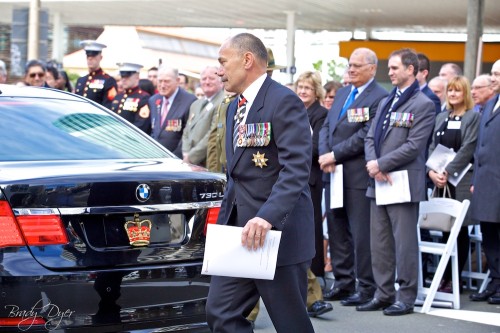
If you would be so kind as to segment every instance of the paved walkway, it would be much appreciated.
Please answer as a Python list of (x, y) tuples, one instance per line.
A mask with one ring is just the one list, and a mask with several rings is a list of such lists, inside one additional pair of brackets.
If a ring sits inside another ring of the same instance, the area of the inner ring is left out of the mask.
[[(419, 314), (420, 308), (416, 306), (414, 314), (396, 317), (386, 316), (380, 311), (374, 312), (357, 312), (354, 307), (344, 307), (338, 301), (332, 302), (334, 308), (332, 312), (327, 313), (320, 317), (311, 319), (316, 333), (405, 333), (500, 333), (500, 305), (491, 305), (484, 302), (471, 302), (468, 297), (471, 292), (466, 290), (461, 297), (461, 310), (432, 308), (429, 314)], [(256, 321), (255, 333), (272, 333), (276, 332), (263, 304), (260, 313)]]

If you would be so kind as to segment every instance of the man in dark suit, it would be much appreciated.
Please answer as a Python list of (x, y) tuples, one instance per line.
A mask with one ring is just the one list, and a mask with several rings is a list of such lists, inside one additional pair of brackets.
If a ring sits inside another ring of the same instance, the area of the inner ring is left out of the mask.
[(445, 80), (438, 76), (436, 76), (428, 82), (428, 86), (431, 91), (439, 98), (441, 105), (440, 112), (442, 112), (446, 110), (446, 86), (447, 84)]
[(491, 82), (496, 94), (486, 105), (482, 114), (475, 154), (474, 155), (474, 170), (471, 191), (473, 195), (470, 209), (472, 218), (480, 221), (483, 249), (487, 260), (491, 281), (483, 292), (469, 295), (472, 301), (487, 301), (491, 304), (500, 304), (500, 206), (497, 201), (500, 196), (500, 189), (498, 185), (498, 179), (500, 179), (500, 165), (498, 157), (500, 153), (500, 118), (500, 59), (494, 63), (491, 72)]
[[(324, 296), (326, 300), (341, 300), (343, 305), (359, 305), (371, 300), (376, 289), (371, 266), (370, 239), (370, 202), (366, 195), (368, 180), (368, 174), (365, 167), (364, 140), (381, 99), (387, 95), (387, 91), (374, 80), (377, 67), (377, 56), (371, 49), (360, 48), (353, 51), (349, 60), (349, 74), (351, 84), (338, 90), (335, 100), (320, 133), (319, 148), (319, 163), (324, 172), (323, 180), (325, 184), (325, 202), (328, 210), (327, 217), (330, 252), (335, 282), (332, 287)], [(343, 164), (343, 207), (330, 210), (330, 173), (334, 172), (337, 164)], [(356, 280), (359, 281), (356, 294)], [(354, 93), (355, 96), (353, 102), (351, 97)]]
[(427, 83), (428, 77), (430, 70), (430, 63), (429, 59), (426, 55), (422, 53), (418, 53), (417, 55), (419, 62), (419, 67), (418, 72), (416, 76), (421, 91), (435, 104), (436, 114), (441, 113), (441, 101), (438, 96), (436, 96), (428, 86)]
[(151, 115), (152, 137), (180, 158), (182, 158), (182, 147), (181, 143), (182, 135), (188, 119), (190, 105), (197, 99), (194, 95), (187, 92), (179, 87), (179, 78), (177, 69), (165, 67), (158, 68), (158, 89), (159, 93), (152, 96), (149, 100), (148, 104), (151, 111)]
[[(366, 194), (370, 197), (372, 266), (377, 289), (371, 302), (356, 306), (358, 311), (372, 311), (384, 309), (384, 315), (404, 315), (412, 312), (418, 289), (418, 249), (417, 226), (419, 202), (426, 199), (425, 166), (425, 155), (428, 139), (433, 129), (436, 114), (434, 104), (420, 91), (418, 83), (415, 77), (418, 71), (418, 59), (416, 54), (407, 48), (392, 52), (388, 62), (390, 80), (395, 87), (386, 99), (380, 102), (376, 116), (365, 139), (366, 165), (371, 181)], [(395, 171), (406, 171), (408, 176), (408, 184), (410, 195), (409, 202), (377, 205), (375, 198), (375, 182), (393, 184), (389, 173)], [(395, 289), (394, 282), (399, 283), (399, 290)]]
[(264, 43), (249, 33), (241, 33), (225, 41), (219, 51), (219, 74), (226, 89), (240, 95), (228, 106), (226, 127), (228, 131), (226, 136), (227, 170), (228, 181), (217, 224), (242, 226), (242, 245), (252, 250), (263, 246), (268, 231), (272, 229), (282, 231), (274, 280), (247, 279), (218, 276), (212, 277), (206, 308), (208, 324), (213, 332), (253, 332), (251, 324), (246, 318), (256, 303), (260, 294), (278, 333), (314, 331), (306, 310), (307, 270), (314, 255), (314, 233), (313, 210), (308, 184), (312, 146), (308, 116), (303, 103), (294, 92), (266, 76), (267, 54)]

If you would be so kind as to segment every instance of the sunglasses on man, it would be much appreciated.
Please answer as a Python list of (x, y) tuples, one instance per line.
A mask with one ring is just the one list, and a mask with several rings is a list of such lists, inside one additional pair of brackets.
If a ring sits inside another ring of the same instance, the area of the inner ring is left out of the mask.
[(36, 73), (30, 73), (29, 76), (31, 78), (35, 78), (37, 75), (40, 79), (41, 78), (45, 76), (45, 73), (41, 72), (38, 72)]

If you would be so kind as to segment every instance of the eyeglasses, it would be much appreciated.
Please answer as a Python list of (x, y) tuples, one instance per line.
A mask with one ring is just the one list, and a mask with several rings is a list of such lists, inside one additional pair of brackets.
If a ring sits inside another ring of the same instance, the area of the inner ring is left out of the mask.
[(481, 86), (473, 86), (472, 85), (471, 90), (477, 90), (487, 87), (491, 86), (489, 85), (485, 85)]
[(310, 91), (314, 91), (314, 88), (307, 86), (302, 85), (298, 85), (297, 87), (297, 91), (300, 90)]
[(347, 66), (347, 68), (353, 68), (358, 69), (364, 66), (369, 65), (374, 65), (370, 63), (361, 64), (357, 64), (349, 63)]
[(41, 72), (37, 72), (39, 73), (30, 73), (29, 76), (31, 78), (35, 78), (35, 76), (39, 76), (37, 77), (41, 78), (45, 76), (45, 73)]

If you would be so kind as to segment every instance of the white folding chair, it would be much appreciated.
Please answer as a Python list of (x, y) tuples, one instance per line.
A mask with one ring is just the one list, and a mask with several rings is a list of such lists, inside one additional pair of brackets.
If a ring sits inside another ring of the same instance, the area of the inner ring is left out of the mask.
[[(459, 285), (460, 277), (458, 273), (457, 244), (457, 237), (461, 227), (470, 203), (469, 200), (459, 201), (447, 198), (433, 198), (428, 201), (421, 202), (419, 210), (419, 222), (418, 233), (419, 249), (420, 253), (419, 258), (419, 272), (418, 293), (416, 305), (423, 302), (421, 313), (425, 313), (429, 312), (431, 305), (452, 307), (455, 309), (460, 309), (460, 296)], [(420, 224), (424, 217), (431, 213), (444, 213), (456, 218), (451, 228), (449, 238), (446, 243), (439, 243), (422, 241), (420, 237)], [(428, 253), (441, 256), (430, 287), (424, 287), (422, 275), (422, 266), (421, 253)], [(445, 269), (451, 257), (453, 293), (450, 294), (437, 291)]]
[[(469, 232), (470, 242), (468, 258), (466, 265), (462, 273), (462, 278), (464, 278), (469, 289), (477, 289), (479, 293), (485, 290), (489, 280), (489, 270), (483, 271), (483, 264), (481, 247), (482, 243), (482, 235), (479, 224), (469, 225)], [(476, 264), (476, 268), (474, 270), (473, 267), (472, 262), (475, 258)], [(473, 247), (475, 250), (475, 257), (474, 259), (472, 251)], [(477, 285), (473, 285), (473, 280), (476, 280)]]

